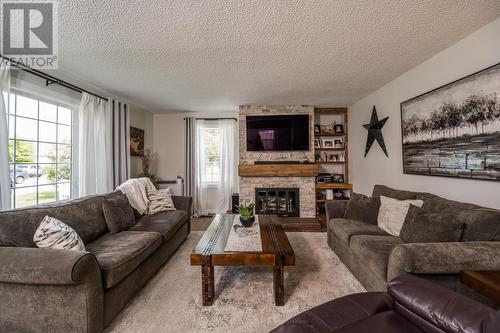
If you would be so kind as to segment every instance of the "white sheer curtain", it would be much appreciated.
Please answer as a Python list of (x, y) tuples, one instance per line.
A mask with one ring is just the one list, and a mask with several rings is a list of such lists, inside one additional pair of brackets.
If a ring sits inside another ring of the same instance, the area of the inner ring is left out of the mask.
[(7, 210), (11, 209), (11, 190), (8, 154), (8, 130), (6, 113), (9, 109), (10, 87), (10, 64), (3, 60), (0, 64), (0, 210)]
[(204, 120), (197, 119), (199, 120), (195, 120), (195, 139), (194, 182), (193, 209), (194, 216), (208, 215), (207, 201), (208, 195), (208, 185), (205, 173), (205, 143), (204, 136), (205, 124)]
[(112, 154), (111, 143), (111, 114), (108, 110), (107, 102), (100, 98), (83, 92), (79, 110), (79, 169), (78, 178), (79, 196), (83, 196), (97, 194), (102, 194), (113, 190)]
[(220, 213), (226, 213), (231, 207), (231, 197), (233, 193), (237, 191), (238, 186), (237, 165), (237, 144), (238, 140), (237, 135), (237, 122), (232, 119), (224, 119), (219, 121), (220, 133), (220, 161), (221, 179), (219, 191), (220, 196), (222, 199), (218, 211)]

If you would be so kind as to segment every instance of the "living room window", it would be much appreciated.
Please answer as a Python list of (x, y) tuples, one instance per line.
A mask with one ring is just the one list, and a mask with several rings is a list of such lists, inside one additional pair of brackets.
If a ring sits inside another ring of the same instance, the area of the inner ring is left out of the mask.
[(72, 198), (73, 132), (73, 111), (71, 107), (52, 100), (41, 99), (20, 91), (14, 90), (10, 95), (10, 106), (8, 111), (9, 147), (9, 158), (11, 181), (12, 209)]
[(204, 172), (206, 181), (208, 185), (218, 186), (221, 180), (220, 165), (220, 148), (221, 132), (220, 128), (217, 123), (205, 122), (204, 135), (205, 168)]

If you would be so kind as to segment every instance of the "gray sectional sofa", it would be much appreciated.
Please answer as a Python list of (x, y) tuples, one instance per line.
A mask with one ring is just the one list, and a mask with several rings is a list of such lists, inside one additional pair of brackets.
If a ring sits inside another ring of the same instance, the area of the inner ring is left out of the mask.
[[(459, 273), (463, 270), (500, 270), (500, 211), (445, 199), (432, 194), (396, 190), (377, 184), (373, 191), (372, 197), (384, 196), (401, 200), (412, 199), (420, 199), (424, 202), (422, 208), (434, 212), (447, 215), (454, 219), (463, 222), (464, 228), (459, 242), (405, 243), (398, 237), (391, 236), (373, 223), (373, 216), (364, 216), (361, 211), (357, 220), (344, 218), (348, 201), (334, 201), (326, 204), (328, 227), (328, 244), (368, 291), (385, 291), (387, 282), (400, 275), (409, 274), (431, 280), (489, 305), (493, 304), (460, 282)], [(371, 220), (371, 224), (362, 220)]]
[[(192, 199), (188, 197), (172, 197), (177, 210), (158, 213), (154, 215), (136, 216), (136, 224), (128, 230), (113, 234), (109, 232), (103, 213), (102, 200), (123, 194), (117, 191), (104, 196), (91, 196), (52, 205), (47, 205), (31, 208), (0, 212), (0, 332), (83, 332), (88, 333), (101, 332), (130, 300), (172, 255), (187, 237), (190, 231), (189, 213)], [(33, 242), (33, 235), (45, 215), (59, 219), (73, 228), (80, 236), (85, 244), (86, 252), (37, 248)]]

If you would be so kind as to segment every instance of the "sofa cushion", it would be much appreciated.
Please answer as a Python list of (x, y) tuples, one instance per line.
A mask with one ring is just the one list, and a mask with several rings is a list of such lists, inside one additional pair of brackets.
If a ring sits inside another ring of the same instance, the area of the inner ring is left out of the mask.
[(393, 236), (363, 235), (356, 235), (351, 237), (350, 248), (357, 259), (356, 264), (365, 266), (371, 273), (376, 275), (380, 279), (387, 281), (387, 271), (389, 256), (396, 245), (401, 244), (401, 240), (397, 237)]
[(399, 236), (402, 227), (405, 221), (410, 205), (414, 205), (420, 207), (423, 205), (423, 201), (418, 199), (397, 200), (389, 197), (380, 196), (381, 204), (378, 217), (378, 226), (385, 231), (394, 236)]
[(464, 225), (461, 221), (454, 218), (447, 214), (437, 214), (412, 205), (411, 204), (407, 215), (399, 236), (404, 243), (417, 243), (440, 242), (456, 242), (460, 241), (462, 234)]
[(60, 202), (41, 205), (40, 206), (0, 212), (0, 246), (25, 247), (36, 247), (33, 241), (33, 236), (40, 223), (45, 216), (50, 216), (62, 221), (76, 231), (86, 245), (108, 232), (108, 228), (105, 221), (102, 206), (103, 196), (90, 196), (82, 198)]
[(400, 200), (419, 199), (424, 200), (435, 197), (435, 195), (429, 193), (423, 192), (416, 192), (400, 190), (393, 189), (387, 186), (383, 185), (375, 185), (372, 193), (372, 197), (376, 197), (385, 196), (391, 198)]
[(47, 216), (41, 221), (41, 222), (32, 239), (39, 248), (61, 249), (68, 250), (85, 251), (85, 247), (83, 242), (76, 232), (70, 227), (60, 220)]
[(379, 228), (375, 225), (369, 224), (364, 222), (348, 219), (333, 219), (329, 222), (331, 232), (335, 234), (337, 238), (349, 245), (352, 236), (359, 235), (373, 235), (388, 236), (389, 234)]
[(115, 234), (108, 234), (87, 245), (87, 250), (95, 255), (99, 263), (103, 278), (103, 283), (105, 290), (114, 286), (127, 276), (134, 270), (158, 248), (162, 243), (162, 238), (160, 234), (152, 232), (125, 231)]
[(172, 196), (169, 188), (159, 190), (153, 189), (152, 190), (148, 189), (147, 194), (149, 200), (148, 213), (150, 215), (165, 211), (171, 211), (176, 209), (172, 200)]
[(108, 227), (111, 233), (116, 233), (127, 230), (134, 226), (135, 222), (135, 218), (133, 210), (125, 194), (121, 194), (111, 198), (105, 198), (102, 203), (104, 216)]
[(481, 207), (473, 204), (454, 201), (435, 196), (435, 197), (425, 201), (422, 208), (441, 214), (445, 214), (457, 219), (464, 223), (464, 230), (461, 241), (500, 241), (500, 211), (493, 209)]
[(377, 225), (377, 219), (380, 207), (380, 198), (370, 198), (364, 195), (360, 194), (353, 193), (347, 205), (344, 217), (350, 219), (360, 221), (371, 224)]
[(152, 215), (146, 215), (140, 218), (135, 226), (130, 229), (132, 231), (155, 232), (160, 233), (163, 237), (163, 242), (167, 242), (175, 233), (183, 225), (188, 221), (188, 215), (186, 211), (176, 210), (174, 211), (168, 211), (162, 212)]

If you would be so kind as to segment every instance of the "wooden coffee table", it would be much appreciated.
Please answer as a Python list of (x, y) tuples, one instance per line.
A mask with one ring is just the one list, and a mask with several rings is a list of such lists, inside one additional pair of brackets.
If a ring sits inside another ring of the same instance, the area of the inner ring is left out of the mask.
[(235, 215), (227, 214), (217, 214), (194, 249), (191, 255), (191, 265), (201, 266), (202, 284), (202, 293), (203, 305), (208, 306), (213, 304), (215, 291), (214, 280), (214, 266), (273, 266), (273, 286), (275, 303), (278, 307), (284, 305), (284, 266), (291, 266), (295, 265), (295, 255), (287, 237), (281, 225), (273, 220), (271, 216), (259, 215), (260, 232), (262, 244), (262, 252), (224, 252), (225, 247), (230, 233)]

